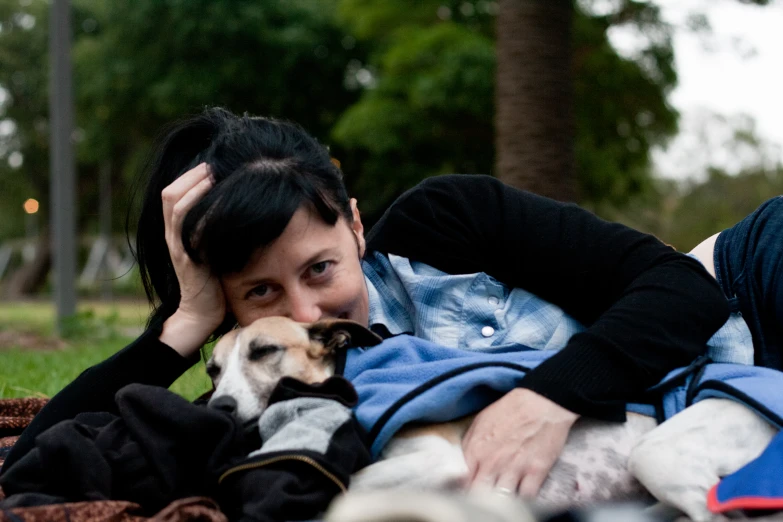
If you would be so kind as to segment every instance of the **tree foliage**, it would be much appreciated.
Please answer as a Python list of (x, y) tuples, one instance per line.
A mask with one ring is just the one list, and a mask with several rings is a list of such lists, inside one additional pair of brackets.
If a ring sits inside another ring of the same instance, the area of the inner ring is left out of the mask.
[[(493, 167), (493, 94), (495, 86), (494, 17), (498, 14), (490, 1), (444, 2), (433, 0), (389, 3), (364, 0), (340, 0), (340, 16), (350, 29), (373, 50), (367, 69), (374, 71), (374, 83), (365, 90), (361, 99), (342, 115), (332, 135), (347, 150), (363, 152), (353, 156), (357, 164), (346, 167), (363, 173), (366, 190), (379, 184), (392, 194), (427, 176), (444, 172), (491, 172)], [(665, 98), (676, 82), (669, 27), (661, 20), (657, 8), (648, 2), (628, 2), (612, 14), (597, 16), (578, 8), (575, 13), (573, 62), (576, 132), (576, 160), (582, 202), (610, 201), (618, 203), (643, 190), (649, 180), (649, 148), (662, 143), (677, 131), (677, 114)], [(620, 56), (609, 43), (607, 31), (618, 24), (633, 24), (649, 36), (647, 46), (633, 59)]]
[[(364, 197), (365, 207), (371, 210), (386, 203), (390, 197), (427, 176), (449, 172), (489, 172), (492, 162), (492, 87), (494, 60), (492, 43), (487, 37), (450, 21), (431, 28), (409, 28), (400, 32), (399, 40), (382, 55), (378, 63), (379, 76), (377, 85), (365, 91), (361, 101), (346, 109), (332, 132), (335, 141), (344, 148), (364, 152), (364, 157), (352, 164), (342, 163), (359, 181), (356, 188)], [(385, 191), (379, 194), (376, 187), (383, 187)]]
[[(357, 194), (365, 211), (378, 212), (397, 194), (426, 176), (447, 172), (492, 172), (495, 63), (494, 30), (498, 6), (490, 0), (278, 0), (258, 1), (173, 0), (72, 0), (73, 57), (81, 230), (95, 230), (98, 202), (97, 171), (109, 166), (115, 191), (115, 229), (120, 230), (133, 178), (138, 173), (157, 132), (165, 124), (208, 105), (223, 105), (234, 111), (275, 116), (297, 121), (327, 144), (341, 162), (351, 191)], [(666, 99), (676, 82), (670, 31), (653, 2), (618, 0), (613, 11), (596, 14), (586, 0), (577, 4), (573, 26), (573, 68), (576, 130), (575, 153), (582, 203), (621, 205), (650, 185), (650, 148), (665, 141), (677, 130), (677, 114)], [(48, 207), (48, 0), (0, 0), (0, 215), (0, 238), (20, 235), (22, 229), (20, 205), (28, 197), (37, 197)], [(633, 25), (646, 42), (634, 56), (619, 55), (608, 39), (609, 30), (620, 25)]]
[[(2, 0), (0, 4), (0, 107), (0, 214), (3, 218), (0, 222), (0, 237), (14, 234), (23, 229), (22, 222), (22, 203), (28, 198), (40, 199), (43, 209), (47, 207), (49, 166), (48, 157), (48, 101), (47, 36), (48, 4), (42, 0), (32, 1), (23, 9), (18, 1)], [(47, 213), (43, 210), (41, 217), (45, 220)]]
[[(110, 2), (74, 0), (72, 9), (74, 81), (76, 112), (80, 215), (83, 227), (95, 221), (98, 201), (97, 172), (102, 164), (111, 166), (117, 206), (115, 225), (120, 228), (133, 177), (139, 172), (155, 136), (165, 124), (211, 105), (222, 105), (234, 111), (272, 116), (296, 121), (323, 140), (345, 107), (355, 100), (358, 92), (345, 87), (345, 71), (350, 60), (364, 57), (361, 47), (347, 39), (335, 20), (332, 0), (288, 0), (215, 2), (210, 0), (118, 0)], [(0, 87), (8, 94), (0, 112), (0, 120), (16, 128), (0, 142), (0, 161), (14, 151), (24, 155), (24, 167), (14, 171), (3, 161), (0, 174), (4, 194), (14, 192), (14, 197), (0, 197), (3, 215), (18, 215), (21, 194), (38, 196), (46, 205), (48, 189), (48, 87), (47, 18), (49, 3), (44, 0), (0, 0)]]
[(662, 179), (656, 180), (651, 190), (634, 198), (623, 208), (602, 207), (597, 210), (605, 218), (619, 221), (638, 229), (652, 234), (681, 251), (689, 251), (703, 240), (735, 224), (753, 211), (766, 200), (783, 193), (783, 166), (771, 169), (749, 168), (737, 174), (730, 174), (718, 168), (710, 168), (707, 177), (702, 180), (683, 183)]

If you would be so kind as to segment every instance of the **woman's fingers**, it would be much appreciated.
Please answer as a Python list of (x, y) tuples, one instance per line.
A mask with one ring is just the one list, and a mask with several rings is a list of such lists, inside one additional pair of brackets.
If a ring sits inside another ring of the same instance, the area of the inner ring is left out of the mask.
[(201, 181), (209, 177), (210, 175), (209, 167), (206, 163), (202, 163), (188, 171), (164, 188), (161, 194), (165, 207), (167, 203), (175, 203), (187, 192)]
[(182, 224), (186, 215), (189, 211), (212, 187), (213, 183), (209, 177), (200, 182), (183, 195), (179, 201), (173, 206), (170, 221), (170, 227), (173, 237), (171, 238), (181, 245), (181, 238)]
[(165, 236), (172, 258), (183, 250), (181, 239), (182, 222), (187, 212), (212, 188), (213, 182), (207, 164), (203, 163), (184, 174), (164, 189), (161, 195), (162, 200), (165, 230)]
[[(204, 180), (210, 178), (210, 173), (207, 163), (202, 163), (185, 173), (163, 189), (161, 195), (163, 207), (164, 219), (169, 220), (174, 207), (186, 193)], [(167, 220), (166, 224), (169, 224)]]
[(535, 496), (561, 452), (569, 431), (577, 415), (527, 389), (515, 389), (478, 414), (463, 439), (463, 448), (471, 479), (471, 487), (484, 488), (494, 488), (504, 492), (516, 492), (527, 497)]
[(528, 473), (523, 476), (518, 488), (518, 494), (524, 498), (535, 498), (535, 497), (548, 476), (548, 471), (536, 470), (538, 472)]

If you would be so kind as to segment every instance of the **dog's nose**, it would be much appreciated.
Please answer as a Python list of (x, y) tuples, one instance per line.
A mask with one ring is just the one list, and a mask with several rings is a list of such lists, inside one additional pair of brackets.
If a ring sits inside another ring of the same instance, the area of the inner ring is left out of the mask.
[(223, 395), (212, 399), (208, 402), (208, 407), (214, 409), (220, 410), (226, 412), (230, 414), (235, 414), (237, 407), (237, 403), (235, 399), (227, 395)]

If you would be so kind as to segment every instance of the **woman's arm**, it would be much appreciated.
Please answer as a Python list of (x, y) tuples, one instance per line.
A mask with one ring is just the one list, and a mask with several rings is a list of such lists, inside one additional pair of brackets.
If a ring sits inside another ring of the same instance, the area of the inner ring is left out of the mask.
[(576, 413), (609, 420), (624, 420), (626, 403), (674, 368), (686, 365), (705, 350), (706, 342), (728, 317), (728, 304), (714, 280), (697, 261), (676, 252), (651, 236), (616, 223), (607, 222), (575, 205), (562, 203), (514, 189), (489, 176), (447, 175), (428, 179), (397, 200), (368, 235), (368, 249), (404, 256), (450, 273), (486, 272), (509, 286), (523, 288), (559, 306), (588, 327), (585, 332), (573, 336), (565, 348), (525, 377), (521, 385)]

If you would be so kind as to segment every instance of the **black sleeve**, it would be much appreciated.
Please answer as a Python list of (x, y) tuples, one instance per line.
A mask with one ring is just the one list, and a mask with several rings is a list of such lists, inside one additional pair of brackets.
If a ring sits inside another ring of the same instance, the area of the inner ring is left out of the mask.
[(706, 350), (706, 342), (728, 318), (728, 305), (716, 282), (698, 262), (668, 247), (654, 237), (616, 223), (607, 222), (574, 204), (565, 204), (512, 188), (489, 176), (451, 175), (430, 178), (401, 196), (367, 235), (368, 249), (403, 256), (454, 274), (486, 272), (510, 287), (521, 287), (560, 307), (589, 328), (584, 332), (573, 336), (565, 348), (525, 377), (520, 384), (579, 414), (610, 420), (624, 420), (624, 405), (671, 370), (684, 365)]
[(35, 438), (45, 430), (61, 421), (75, 418), (81, 412), (104, 412), (117, 413), (117, 407), (114, 400), (116, 392), (130, 383), (137, 383), (163, 387), (168, 387), (191, 366), (197, 361), (197, 357), (186, 359), (170, 347), (159, 340), (161, 326), (149, 328), (134, 342), (104, 361), (86, 370), (50, 400), (46, 405), (33, 419), (29, 426), (24, 430), (3, 464), (3, 470), (7, 469), (17, 460), (33, 448)]

